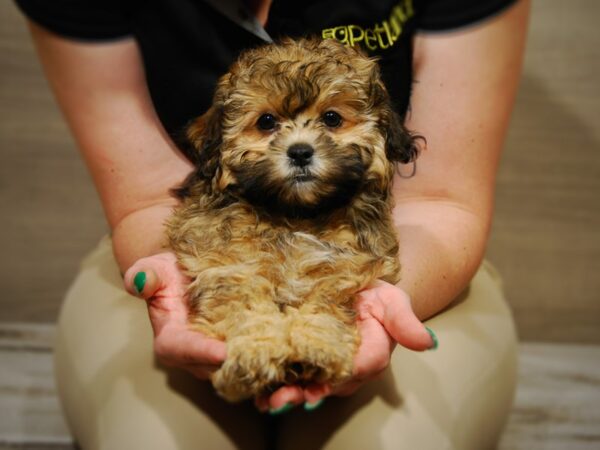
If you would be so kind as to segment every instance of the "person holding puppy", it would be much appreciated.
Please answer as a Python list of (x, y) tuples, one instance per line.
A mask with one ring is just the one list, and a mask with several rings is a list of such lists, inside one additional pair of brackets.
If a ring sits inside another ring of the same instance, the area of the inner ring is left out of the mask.
[[(17, 0), (31, 21), (30, 28), (46, 73), (94, 179), (112, 232), (87, 259), (65, 301), (58, 329), (57, 370), (59, 388), (71, 430), (82, 448), (248, 448), (370, 448), (375, 440), (381, 448), (492, 448), (503, 426), (514, 387), (515, 347), (514, 329), (495, 272), (483, 258), (492, 215), (494, 179), (519, 76), (528, 12), (528, 1), (391, 1), (368, 5), (352, 2), (310, 2), (299, 5), (258, 1), (220, 3), (212, 1), (153, 2), (143, 6), (133, 2), (52, 2)], [(380, 59), (383, 79), (408, 129), (425, 137), (427, 143), (415, 165), (399, 166), (394, 182), (394, 218), (400, 246), (401, 281), (396, 285), (380, 283), (362, 292), (358, 307), (362, 344), (356, 356), (352, 381), (340, 386), (285, 386), (252, 404), (228, 405), (196, 378), (205, 379), (227, 358), (226, 344), (189, 330), (185, 292), (188, 281), (178, 268), (173, 254), (165, 250), (164, 225), (177, 201), (170, 193), (193, 169), (171, 138), (191, 119), (208, 110), (216, 81), (242, 50), (285, 36), (298, 37), (306, 34), (342, 41)], [(147, 300), (150, 328), (142, 310), (146, 307), (122, 292), (121, 272), (128, 291)]]

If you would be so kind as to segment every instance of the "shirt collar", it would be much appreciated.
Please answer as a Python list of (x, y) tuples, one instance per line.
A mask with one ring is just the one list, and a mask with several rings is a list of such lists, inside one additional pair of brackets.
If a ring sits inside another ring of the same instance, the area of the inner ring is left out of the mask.
[(243, 28), (260, 38), (266, 42), (272, 43), (273, 40), (253, 14), (252, 14), (241, 0), (204, 0), (204, 2), (208, 4), (216, 10)]

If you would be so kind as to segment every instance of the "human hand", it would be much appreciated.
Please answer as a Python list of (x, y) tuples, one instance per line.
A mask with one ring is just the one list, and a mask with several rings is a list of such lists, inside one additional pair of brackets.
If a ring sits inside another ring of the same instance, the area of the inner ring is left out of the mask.
[(284, 386), (268, 397), (256, 398), (255, 403), (258, 409), (276, 414), (283, 412), (303, 402), (307, 410), (316, 408), (326, 396), (332, 395), (345, 396), (354, 393), (361, 385), (377, 376), (388, 367), (393, 350), (397, 343), (416, 352), (437, 348), (437, 339), (431, 330), (424, 326), (413, 312), (409, 295), (398, 287), (382, 281), (377, 281), (373, 286), (361, 292), (355, 305), (357, 313), (357, 324), (362, 341), (354, 360), (354, 369), (352, 379), (339, 386), (320, 385), (316, 384), (302, 388), (298, 386)]
[(424, 326), (413, 312), (410, 298), (407, 293), (400, 288), (392, 284), (378, 280), (373, 286), (361, 293), (355, 305), (357, 312), (357, 324), (361, 337), (361, 343), (354, 360), (354, 369), (352, 379), (340, 386), (333, 389), (332, 394), (342, 396), (352, 394), (364, 383), (376, 377), (388, 367), (396, 343), (413, 351), (423, 351), (437, 348), (437, 339), (431, 330)]
[(186, 297), (186, 288), (190, 280), (182, 274), (178, 267), (176, 256), (170, 251), (137, 260), (127, 271), (124, 278), (125, 287), (132, 294), (147, 300), (149, 317), (154, 333), (154, 351), (158, 359), (165, 365), (182, 368), (190, 372), (200, 379), (208, 379), (211, 373), (218, 369), (226, 357), (226, 345), (221, 341), (209, 338), (189, 328), (188, 317), (189, 312)]

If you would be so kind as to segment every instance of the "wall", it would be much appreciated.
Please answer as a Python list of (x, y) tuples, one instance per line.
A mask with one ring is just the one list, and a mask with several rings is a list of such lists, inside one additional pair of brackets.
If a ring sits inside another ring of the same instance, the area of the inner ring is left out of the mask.
[(12, 1), (0, 1), (0, 207), (2, 218), (0, 222), (0, 284), (3, 294), (0, 298), (0, 320), (37, 321), (51, 321), (56, 317), (58, 306), (83, 254), (105, 233), (106, 227), (96, 194), (61, 116), (55, 105), (39, 66), (23, 19)]
[(538, 0), (534, 3), (523, 77), (499, 175), (495, 221), (488, 254), (501, 271), (506, 283), (506, 292), (515, 312), (521, 337), (527, 339), (590, 342), (600, 342), (600, 195), (600, 27), (600, 2), (592, 0), (563, 1), (557, 0)]

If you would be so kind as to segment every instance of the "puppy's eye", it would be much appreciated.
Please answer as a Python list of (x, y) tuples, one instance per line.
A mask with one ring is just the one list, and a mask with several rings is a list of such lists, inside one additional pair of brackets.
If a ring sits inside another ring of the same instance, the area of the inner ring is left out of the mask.
[(340, 126), (342, 123), (342, 117), (337, 112), (333, 111), (328, 111), (323, 114), (322, 120), (324, 124), (328, 127), (332, 128), (336, 128)]
[(277, 125), (277, 121), (275, 117), (271, 114), (266, 113), (260, 116), (257, 122), (257, 126), (260, 130), (267, 131), (271, 131), (275, 129)]

